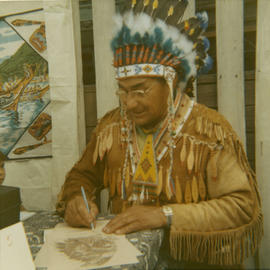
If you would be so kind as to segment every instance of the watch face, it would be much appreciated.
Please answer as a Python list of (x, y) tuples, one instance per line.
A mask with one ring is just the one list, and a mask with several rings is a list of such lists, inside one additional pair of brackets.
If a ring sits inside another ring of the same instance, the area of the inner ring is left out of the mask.
[(173, 214), (173, 212), (171, 208), (167, 206), (164, 206), (163, 209), (164, 214), (167, 216), (172, 216)]
[(172, 208), (167, 206), (163, 206), (162, 208), (163, 212), (167, 219), (167, 223), (166, 227), (170, 228), (168, 227), (170, 227), (172, 223), (172, 219), (173, 213)]

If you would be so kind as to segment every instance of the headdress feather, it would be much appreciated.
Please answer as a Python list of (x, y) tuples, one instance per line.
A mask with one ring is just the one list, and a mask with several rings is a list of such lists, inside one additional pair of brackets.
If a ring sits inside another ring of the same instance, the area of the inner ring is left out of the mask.
[(150, 0), (144, 0), (144, 4), (143, 2), (144, 7), (148, 6), (150, 2)]
[[(205, 72), (211, 65), (211, 59), (207, 54), (209, 47), (209, 41), (202, 35), (208, 24), (208, 17), (206, 12), (198, 13), (194, 17), (181, 21), (189, 0), (168, 0), (164, 1), (152, 0), (127, 0), (124, 5), (129, 8), (125, 13), (116, 16), (115, 23), (116, 27), (111, 45), (117, 58), (120, 52), (120, 58), (124, 61), (114, 61), (115, 65), (125, 65), (125, 60), (129, 63), (135, 64), (138, 63), (160, 63), (163, 65), (171, 65), (180, 75), (182, 81), (187, 81), (191, 76), (195, 77), (202, 72)], [(127, 45), (132, 45), (127, 47), (127, 52), (123, 51), (123, 55), (121, 56), (123, 48)], [(120, 51), (116, 48), (122, 48)]]
[(132, 0), (132, 8), (134, 8), (136, 4), (137, 1), (136, 0)]
[(159, 3), (158, 0), (154, 0), (152, 6), (153, 11), (154, 10), (158, 8)]
[(154, 30), (155, 42), (159, 45), (162, 43), (164, 35), (163, 36), (163, 32), (161, 28), (157, 26), (157, 27), (154, 28)]

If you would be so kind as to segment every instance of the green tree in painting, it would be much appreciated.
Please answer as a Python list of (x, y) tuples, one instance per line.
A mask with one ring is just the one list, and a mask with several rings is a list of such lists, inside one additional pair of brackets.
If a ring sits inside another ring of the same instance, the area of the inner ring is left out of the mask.
[(24, 43), (17, 51), (14, 55), (7, 59), (1, 64), (0, 65), (0, 74), (1, 82), (4, 83), (11, 79), (16, 78), (14, 77), (20, 78), (24, 77), (24, 70), (23, 66), (26, 64), (35, 64), (38, 68), (35, 75), (37, 75), (37, 76), (41, 74), (48, 73), (48, 68), (47, 61), (42, 58), (37, 52), (26, 43)]

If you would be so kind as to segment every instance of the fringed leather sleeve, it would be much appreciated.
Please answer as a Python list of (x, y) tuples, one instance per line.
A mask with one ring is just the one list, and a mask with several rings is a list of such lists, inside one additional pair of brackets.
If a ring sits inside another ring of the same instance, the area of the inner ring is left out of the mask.
[(243, 263), (244, 258), (254, 253), (259, 245), (263, 234), (263, 217), (261, 211), (260, 199), (255, 176), (249, 165), (241, 143), (236, 135), (227, 122), (223, 124), (221, 120), (214, 121), (209, 117), (205, 117), (197, 129), (197, 132), (204, 130), (205, 136), (209, 138), (209, 129), (203, 127), (205, 123), (213, 129), (210, 133), (217, 138), (217, 147), (213, 147), (213, 142), (211, 145), (212, 149), (207, 157), (205, 176), (205, 181), (207, 188), (207, 198), (197, 203), (171, 204), (174, 214), (170, 234), (170, 251), (173, 258), (179, 260), (199, 262), (216, 265), (234, 265)]
[(80, 159), (67, 174), (65, 181), (58, 196), (58, 199), (56, 205), (56, 211), (60, 214), (58, 215), (64, 216), (65, 209), (66, 203), (76, 195), (81, 193), (81, 186), (83, 186), (87, 194), (91, 194), (93, 190), (97, 191), (103, 188), (104, 184), (104, 180), (105, 162), (105, 155), (109, 152), (112, 147), (113, 143), (113, 133), (114, 129), (119, 127), (117, 126), (115, 119), (119, 113), (117, 109), (106, 114), (101, 120), (93, 132), (90, 140), (81, 158)]
[(67, 174), (66, 179), (63, 185), (59, 194), (58, 193), (58, 198), (56, 206), (56, 210), (60, 216), (64, 216), (65, 208), (67, 202), (75, 196), (81, 193), (81, 186), (83, 186), (87, 194), (91, 194), (94, 189), (101, 187), (102, 183), (100, 179), (99, 175), (102, 175), (103, 168), (102, 163), (98, 162), (94, 167), (93, 160), (93, 154), (97, 140), (96, 133), (95, 131), (81, 158), (80, 159)]

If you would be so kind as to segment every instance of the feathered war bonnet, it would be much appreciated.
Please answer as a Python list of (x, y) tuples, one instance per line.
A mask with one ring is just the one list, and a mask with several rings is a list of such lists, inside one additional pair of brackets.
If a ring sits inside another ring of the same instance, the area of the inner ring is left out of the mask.
[(111, 45), (114, 55), (114, 64), (117, 79), (138, 76), (164, 77), (168, 84), (172, 95), (172, 82), (177, 72), (182, 91), (200, 74), (206, 72), (211, 68), (212, 60), (208, 55), (209, 43), (208, 39), (202, 35), (208, 25), (208, 17), (206, 12), (199, 13), (195, 16), (183, 21), (182, 19), (186, 8), (188, 4), (188, 0), (127, 0), (121, 12), (115, 16), (115, 25)]

